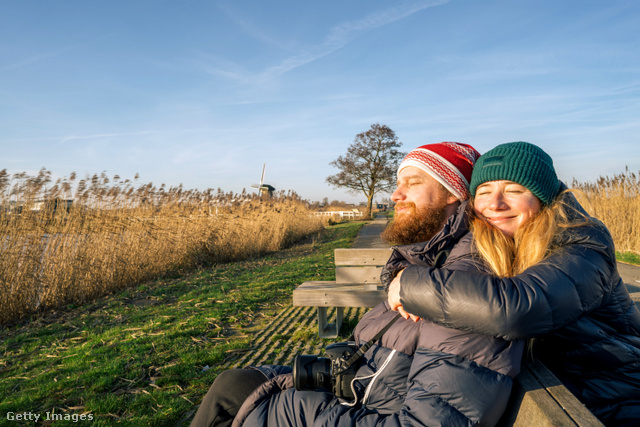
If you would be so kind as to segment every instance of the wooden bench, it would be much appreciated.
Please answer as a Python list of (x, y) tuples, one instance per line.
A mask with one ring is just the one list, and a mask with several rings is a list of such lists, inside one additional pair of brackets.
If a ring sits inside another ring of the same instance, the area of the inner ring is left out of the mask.
[[(380, 285), (380, 270), (391, 254), (391, 249), (351, 249), (335, 249), (336, 281), (311, 281), (302, 283), (293, 292), (293, 306), (317, 306), (319, 335), (323, 337), (337, 337), (341, 326), (344, 307), (373, 307), (386, 298), (386, 294)], [(508, 406), (499, 423), (499, 427), (514, 426), (518, 427), (543, 426), (571, 426), (590, 427), (603, 425), (554, 375), (541, 361), (528, 361), (523, 364), (521, 372), (516, 378)], [(332, 307), (336, 307), (336, 322), (328, 325), (327, 310)]]
[(519, 427), (549, 427), (568, 426), (591, 427), (604, 426), (557, 378), (542, 362), (534, 360), (524, 362), (520, 373), (515, 379), (513, 388), (508, 405), (498, 425), (500, 427), (514, 426)]
[[(386, 298), (386, 294), (380, 283), (380, 273), (391, 253), (391, 248), (368, 248), (364, 249), (336, 249), (334, 253), (336, 269), (336, 281), (310, 281), (302, 283), (293, 292), (293, 306), (310, 306), (317, 307), (319, 335), (324, 338), (332, 338), (337, 337), (342, 323), (344, 307), (374, 307)], [(327, 320), (328, 314), (328, 308), (336, 308), (336, 323), (329, 324)]]

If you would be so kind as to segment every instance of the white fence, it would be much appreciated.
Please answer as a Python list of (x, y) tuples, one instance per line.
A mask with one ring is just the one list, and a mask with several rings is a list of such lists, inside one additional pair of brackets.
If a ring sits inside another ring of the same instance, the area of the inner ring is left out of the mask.
[(319, 216), (340, 216), (343, 220), (344, 218), (351, 219), (359, 219), (363, 218), (363, 213), (357, 210), (351, 211), (338, 211), (318, 212), (314, 212), (314, 215)]

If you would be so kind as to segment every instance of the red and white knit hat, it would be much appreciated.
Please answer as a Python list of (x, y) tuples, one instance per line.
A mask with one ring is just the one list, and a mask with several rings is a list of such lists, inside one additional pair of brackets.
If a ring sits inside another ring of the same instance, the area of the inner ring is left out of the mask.
[(469, 145), (455, 142), (442, 142), (440, 143), (424, 145), (413, 150), (404, 158), (399, 167), (398, 174), (404, 168), (408, 166), (414, 166), (426, 172), (440, 183), (456, 197), (460, 200), (465, 200), (470, 197), (469, 188), (473, 167), (476, 161), (480, 156), (479, 152)]

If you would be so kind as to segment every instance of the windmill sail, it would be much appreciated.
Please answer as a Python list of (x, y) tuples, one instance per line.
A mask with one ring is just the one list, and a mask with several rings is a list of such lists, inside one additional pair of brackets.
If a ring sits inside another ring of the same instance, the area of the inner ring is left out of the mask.
[(261, 189), (262, 185), (263, 186), (265, 171), (266, 167), (266, 163), (264, 164), (263, 165), (262, 173), (261, 177), (260, 182), (259, 184), (254, 184), (253, 183), (252, 188), (256, 188)]
[(266, 165), (264, 162), (263, 166), (261, 178), (259, 184), (254, 184), (250, 187), (258, 189), (260, 195), (267, 194), (268, 194), (270, 197), (275, 189), (272, 185), (264, 184), (264, 180)]

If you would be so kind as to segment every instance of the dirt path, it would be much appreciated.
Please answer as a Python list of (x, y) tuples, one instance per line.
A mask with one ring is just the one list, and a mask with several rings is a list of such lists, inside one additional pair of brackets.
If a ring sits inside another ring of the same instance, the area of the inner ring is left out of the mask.
[(618, 262), (618, 270), (623, 280), (628, 287), (630, 292), (640, 292), (640, 266), (637, 266), (620, 262)]
[(356, 239), (352, 247), (357, 248), (386, 248), (391, 246), (381, 240), (380, 236), (386, 227), (388, 222), (388, 218), (382, 214), (378, 214), (374, 219), (363, 226)]

